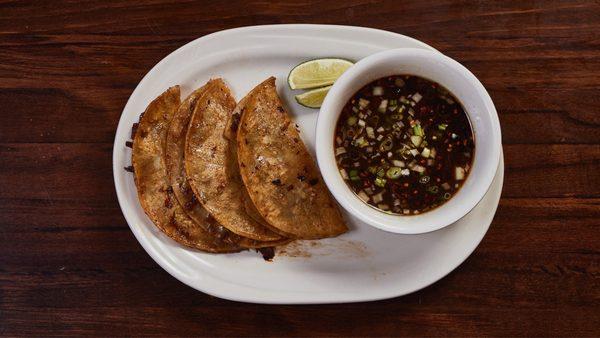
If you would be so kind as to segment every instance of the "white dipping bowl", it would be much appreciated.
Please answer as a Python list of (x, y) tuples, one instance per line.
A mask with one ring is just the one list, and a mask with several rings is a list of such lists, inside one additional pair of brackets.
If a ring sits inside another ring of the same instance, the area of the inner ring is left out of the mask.
[[(501, 153), (501, 132), (498, 117), (493, 102), (484, 87), (472, 73), (456, 61), (438, 52), (416, 49), (405, 48), (385, 51), (364, 58), (348, 69), (335, 83), (325, 98), (318, 117), (316, 129), (316, 156), (323, 178), (334, 197), (348, 212), (370, 225), (389, 232), (404, 234), (419, 234), (438, 230), (455, 222), (471, 211), (484, 196), (491, 184), (497, 170)], [(419, 76), (438, 83), (449, 90), (462, 104), (471, 123), (475, 142), (475, 153), (471, 170), (459, 191), (443, 205), (422, 214), (406, 216), (387, 213), (370, 206), (359, 198), (344, 181), (337, 166), (334, 153), (334, 134), (337, 121), (345, 104), (360, 88), (379, 78), (404, 74)]]

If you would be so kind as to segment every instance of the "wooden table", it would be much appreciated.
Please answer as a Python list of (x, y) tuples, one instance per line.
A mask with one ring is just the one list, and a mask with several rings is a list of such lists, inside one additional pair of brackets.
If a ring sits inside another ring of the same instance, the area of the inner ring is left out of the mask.
[[(600, 4), (596, 1), (428, 2), (316, 1), (298, 0), (286, 3), (264, 1), (192, 2), (125, 1), (43, 2), (0, 1), (0, 335), (237, 335), (411, 335), (600, 336)], [(179, 46), (206, 34), (233, 27), (277, 23), (321, 23), (368, 26), (405, 34), (424, 41), (469, 67), (488, 89), (500, 114), (507, 170), (502, 199), (491, 229), (473, 255), (450, 275), (426, 289), (401, 298), (362, 304), (299, 306), (270, 306), (235, 303), (207, 296), (179, 283), (151, 260), (132, 235), (117, 204), (111, 170), (112, 143), (120, 113), (136, 84), (153, 65)]]

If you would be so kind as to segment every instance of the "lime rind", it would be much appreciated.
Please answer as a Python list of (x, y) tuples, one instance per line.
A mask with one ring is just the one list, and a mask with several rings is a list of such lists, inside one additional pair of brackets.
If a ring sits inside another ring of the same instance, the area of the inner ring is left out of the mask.
[(327, 86), (333, 84), (337, 78), (351, 66), (355, 63), (348, 60), (340, 58), (320, 58), (306, 61), (298, 65), (291, 70), (288, 76), (288, 84), (291, 89), (312, 89)]
[(323, 87), (311, 90), (295, 96), (296, 101), (301, 105), (310, 108), (320, 108), (325, 97), (332, 86)]

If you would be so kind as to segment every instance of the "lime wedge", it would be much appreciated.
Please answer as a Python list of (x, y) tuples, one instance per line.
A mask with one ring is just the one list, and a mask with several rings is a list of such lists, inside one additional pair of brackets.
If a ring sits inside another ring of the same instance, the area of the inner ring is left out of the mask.
[(296, 95), (295, 98), (298, 103), (306, 107), (313, 108), (317, 108), (321, 107), (323, 101), (328, 92), (332, 86), (328, 86), (326, 87), (319, 88), (312, 90), (308, 91), (302, 94)]
[(350, 67), (354, 64), (347, 60), (336, 58), (324, 58), (322, 59), (317, 59), (304, 62), (298, 65), (292, 69), (288, 76), (288, 83), (291, 89), (309, 89), (332, 85), (336, 79)]

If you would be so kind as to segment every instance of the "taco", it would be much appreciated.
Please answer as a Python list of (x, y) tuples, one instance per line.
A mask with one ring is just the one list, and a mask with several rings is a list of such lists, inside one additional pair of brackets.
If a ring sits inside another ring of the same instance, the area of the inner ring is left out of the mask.
[(242, 250), (240, 246), (234, 243), (224, 240), (218, 229), (211, 233), (188, 217), (174, 195), (174, 191), (168, 181), (165, 162), (165, 143), (168, 124), (175, 113), (180, 104), (180, 90), (178, 85), (170, 88), (153, 101), (149, 105), (141, 117), (134, 136), (132, 148), (132, 162), (136, 187), (141, 205), (147, 215), (160, 230), (168, 236), (181, 244), (204, 251), (213, 253), (234, 252)]
[(259, 241), (267, 242), (282, 241), (283, 237), (270, 230), (265, 226), (248, 215), (244, 206), (243, 194), (244, 190), (240, 177), (236, 159), (230, 148), (228, 140), (223, 136), (224, 128), (236, 104), (228, 88), (221, 79), (215, 79), (208, 84), (205, 93), (199, 97), (190, 122), (186, 137), (184, 155), (185, 170), (190, 187), (204, 208), (222, 225), (237, 235)]
[(330, 195), (311, 156), (300, 138), (297, 128), (285, 110), (276, 92), (275, 78), (271, 77), (253, 89), (240, 103), (237, 109), (241, 114), (237, 130), (237, 150), (241, 176), (254, 205), (267, 223), (279, 233), (292, 238), (307, 239), (315, 239), (336, 236), (347, 231), (347, 227), (336, 204)]
[(209, 81), (207, 84), (191, 93), (180, 105), (172, 120), (169, 125), (166, 138), (166, 151), (165, 156), (168, 178), (174, 194), (186, 214), (196, 223), (202, 226), (211, 233), (216, 233), (223, 237), (226, 237), (227, 241), (234, 243), (246, 248), (256, 248), (267, 247), (280, 244), (279, 243), (258, 241), (236, 235), (218, 223), (214, 219), (201, 204), (194, 194), (188, 182), (184, 164), (184, 155), (186, 134), (192, 114), (198, 100), (206, 91), (211, 85), (213, 81)]

